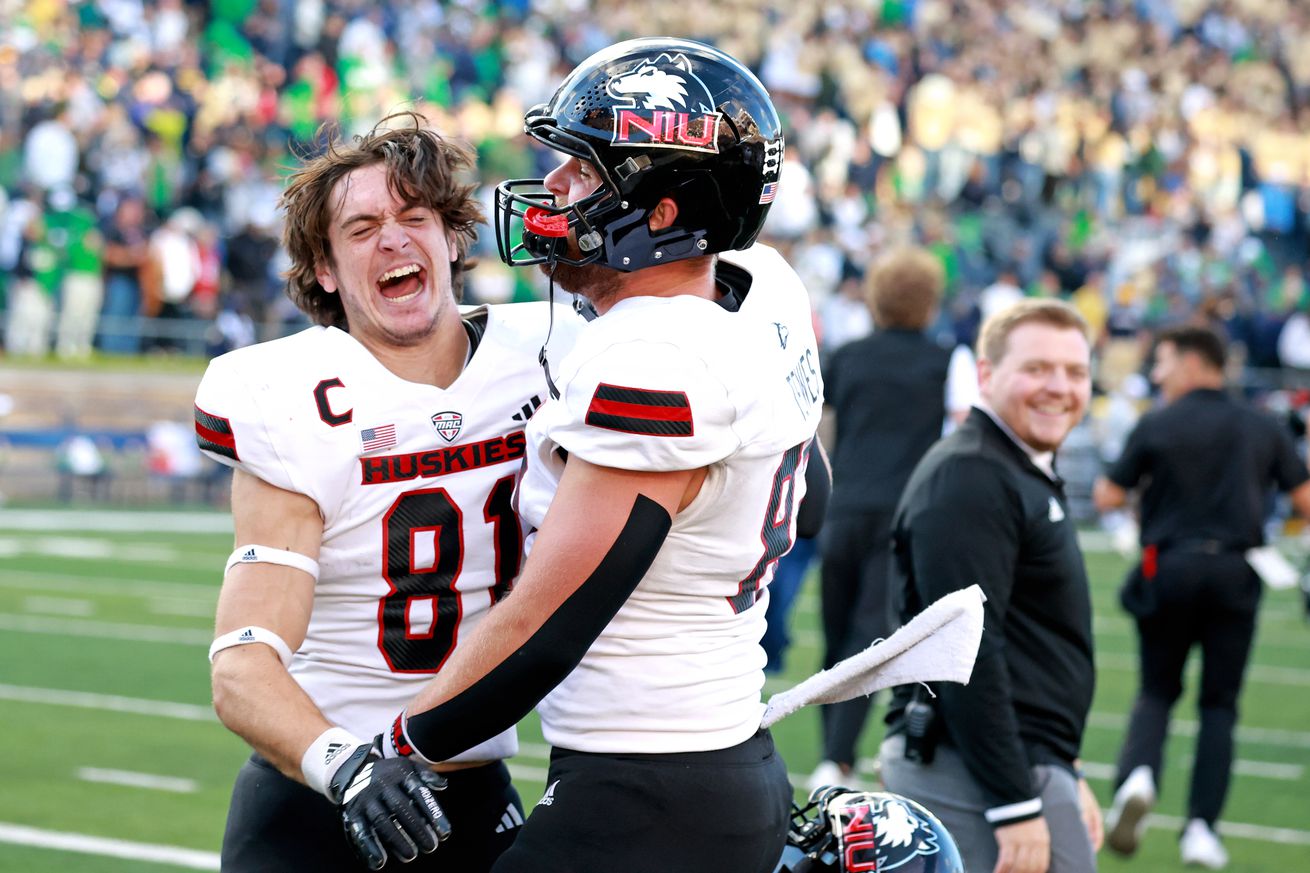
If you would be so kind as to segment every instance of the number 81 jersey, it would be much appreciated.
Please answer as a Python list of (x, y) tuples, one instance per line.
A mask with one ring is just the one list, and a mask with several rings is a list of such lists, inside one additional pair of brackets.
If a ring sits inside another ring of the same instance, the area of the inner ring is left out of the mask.
[[(208, 455), (277, 487), (311, 497), (325, 521), (312, 614), (304, 643), (294, 655), (289, 671), (329, 720), (365, 738), (387, 730), (392, 720), (510, 586), (521, 565), (523, 531), (511, 501), (525, 448), (524, 427), (547, 393), (537, 354), (550, 321), (546, 303), (492, 306), (469, 313), (465, 319), (486, 325), (475, 355), (448, 389), (400, 380), (346, 332), (318, 326), (286, 338), (234, 351), (212, 361), (198, 390), (195, 408), (197, 440)], [(583, 323), (568, 307), (556, 306), (550, 357), (562, 357)], [(458, 756), (455, 760), (488, 760), (514, 754), (513, 730)]]

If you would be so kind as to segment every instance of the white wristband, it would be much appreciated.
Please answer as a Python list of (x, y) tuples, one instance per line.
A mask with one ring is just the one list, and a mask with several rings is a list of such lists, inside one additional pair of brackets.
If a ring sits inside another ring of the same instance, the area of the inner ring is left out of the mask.
[(302, 757), (302, 774), (307, 785), (330, 799), (328, 788), (337, 771), (350, 755), (351, 751), (365, 743), (345, 729), (335, 726), (326, 730), (312, 742)]
[(273, 631), (258, 626), (247, 626), (216, 637), (209, 650), (208, 660), (212, 663), (217, 653), (225, 649), (255, 643), (261, 643), (269, 646), (276, 652), (283, 665), (289, 667), (292, 659), (292, 651), (286, 642)]
[(235, 564), (266, 563), (288, 566), (306, 572), (317, 582), (320, 573), (319, 566), (315, 560), (298, 553), (260, 545), (245, 545), (237, 547), (229, 558), (225, 566), (225, 575)]

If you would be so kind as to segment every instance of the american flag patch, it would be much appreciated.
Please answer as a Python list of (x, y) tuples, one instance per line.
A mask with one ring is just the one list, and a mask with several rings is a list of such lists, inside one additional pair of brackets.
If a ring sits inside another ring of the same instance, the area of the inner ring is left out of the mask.
[(394, 447), (397, 443), (394, 423), (381, 426), (367, 428), (360, 431), (363, 451), (367, 453)]
[(235, 438), (229, 419), (207, 413), (199, 407), (194, 406), (194, 416), (196, 437), (199, 448), (236, 460), (240, 460), (236, 449)]
[(693, 436), (693, 420), (688, 398), (684, 392), (658, 391), (618, 386), (600, 383), (597, 388), (590, 403), (584, 420), (586, 424), (600, 428), (629, 433), (657, 436)]
[(773, 202), (776, 196), (779, 182), (775, 181), (764, 184), (758, 203), (762, 205)]

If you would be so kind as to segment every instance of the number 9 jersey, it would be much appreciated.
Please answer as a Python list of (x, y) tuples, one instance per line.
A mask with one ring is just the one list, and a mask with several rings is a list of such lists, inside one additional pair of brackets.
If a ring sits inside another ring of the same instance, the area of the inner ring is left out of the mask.
[[(209, 456), (282, 489), (308, 496), (317, 503), (324, 523), (313, 609), (305, 640), (291, 661), (290, 673), (329, 720), (361, 737), (380, 734), (511, 585), (521, 566), (523, 529), (511, 500), (525, 450), (524, 426), (548, 394), (538, 355), (552, 317), (545, 302), (484, 307), (463, 313), (474, 354), (448, 389), (398, 378), (350, 335), (335, 328), (313, 327), (293, 336), (240, 349), (212, 360), (196, 395), (195, 421), (198, 443)], [(549, 352), (555, 367), (585, 323), (571, 308), (556, 305)], [(485, 761), (510, 756), (517, 750), (512, 729), (451, 760)]]
[(720, 254), (715, 277), (737, 306), (686, 295), (637, 296), (621, 300), (589, 326), (557, 372), (561, 398), (547, 402), (528, 428), (528, 459), (518, 502), (529, 531), (542, 523), (569, 456), (611, 468), (652, 472), (708, 469), (697, 496), (675, 516), (666, 539), (640, 583), (573, 672), (538, 705), (545, 738), (551, 745), (592, 753), (685, 753), (727, 748), (746, 741), (759, 729), (765, 655), (758, 643), (765, 629), (766, 591), (778, 559), (790, 549), (796, 530), (795, 509), (805, 494), (805, 467), (822, 408), (822, 382), (808, 296), (798, 276), (776, 251), (757, 243), (751, 249)]

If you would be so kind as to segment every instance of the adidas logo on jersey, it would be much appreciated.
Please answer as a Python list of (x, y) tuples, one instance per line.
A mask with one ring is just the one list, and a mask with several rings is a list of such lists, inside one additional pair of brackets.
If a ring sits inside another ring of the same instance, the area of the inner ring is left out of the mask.
[(555, 801), (554, 792), (560, 780), (557, 779), (549, 785), (541, 798), (536, 805), (539, 806), (552, 806)]
[(243, 562), (256, 562), (258, 559), (255, 548), (251, 548), (242, 555), (240, 560)]
[(238, 639), (238, 643), (251, 643), (255, 642), (255, 637), (253, 632), (253, 628), (248, 628), (242, 632)]
[(536, 411), (542, 404), (542, 399), (538, 396), (534, 395), (531, 399), (521, 407), (520, 411), (512, 415), (513, 420), (521, 422), (525, 422), (531, 418)]
[(511, 803), (507, 808), (495, 830), (496, 833), (502, 833), (520, 827), (525, 823), (519, 810)]
[(1049, 499), (1048, 516), (1049, 521), (1055, 523), (1064, 520), (1065, 514), (1056, 498), (1052, 495)]

